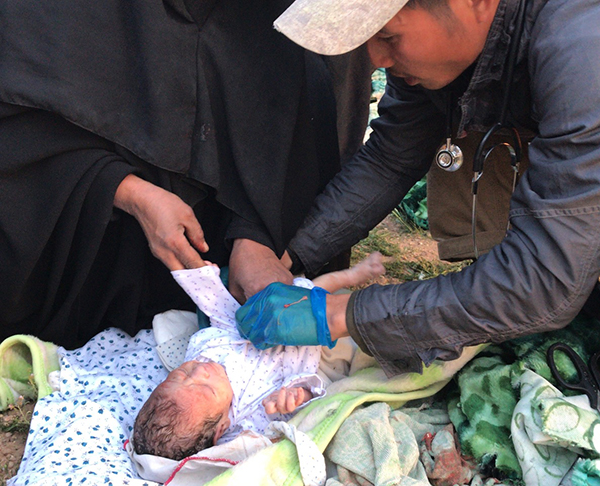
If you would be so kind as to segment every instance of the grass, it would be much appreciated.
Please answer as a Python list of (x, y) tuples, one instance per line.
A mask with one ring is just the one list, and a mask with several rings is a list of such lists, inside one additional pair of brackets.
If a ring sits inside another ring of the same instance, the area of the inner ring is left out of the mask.
[(19, 433), (23, 432), (27, 432), (29, 429), (31, 417), (30, 416), (30, 412), (24, 413), (22, 409), (19, 408), (19, 414), (13, 415), (6, 420), (0, 424), (0, 432), (15, 432)]
[(405, 214), (396, 207), (391, 214), (394, 218), (399, 224), (401, 228), (404, 233), (413, 234), (417, 234), (423, 236), (427, 236), (427, 231), (418, 226), (415, 222), (408, 218), (407, 218)]
[(376, 228), (370, 232), (368, 236), (353, 247), (352, 251), (353, 259), (359, 261), (365, 258), (369, 254), (378, 251), (385, 257), (395, 257), (399, 252), (397, 247), (391, 240), (392, 236), (390, 230)]
[(409, 261), (398, 260), (391, 262), (385, 264), (388, 276), (394, 278), (404, 281), (420, 280), (424, 280), (454, 272), (461, 270), (467, 264), (463, 263), (454, 263), (434, 262), (420, 258), (414, 261), (408, 260)]
[(398, 283), (415, 280), (424, 280), (449, 273), (456, 272), (469, 265), (471, 261), (451, 263), (435, 259), (425, 258), (415, 254), (415, 249), (406, 247), (405, 243), (409, 240), (423, 241), (430, 238), (428, 232), (398, 214), (392, 213), (393, 220), (396, 222), (397, 230), (380, 225), (373, 229), (366, 238), (353, 247), (352, 254), (352, 263), (362, 260), (369, 254), (378, 250), (384, 257), (384, 265), (386, 269), (386, 279), (391, 283)]

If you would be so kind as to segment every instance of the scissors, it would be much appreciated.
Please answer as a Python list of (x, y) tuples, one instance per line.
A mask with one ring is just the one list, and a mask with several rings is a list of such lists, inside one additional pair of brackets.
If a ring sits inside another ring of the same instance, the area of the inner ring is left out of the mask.
[[(558, 384), (567, 389), (581, 392), (587, 395), (591, 406), (595, 409), (600, 412), (600, 370), (599, 365), (600, 355), (600, 351), (592, 355), (587, 365), (579, 355), (569, 345), (559, 342), (550, 346), (547, 351), (547, 361), (552, 373)], [(558, 370), (556, 366), (554, 357), (555, 351), (561, 351), (570, 359), (578, 374), (578, 381), (572, 382), (566, 381)]]

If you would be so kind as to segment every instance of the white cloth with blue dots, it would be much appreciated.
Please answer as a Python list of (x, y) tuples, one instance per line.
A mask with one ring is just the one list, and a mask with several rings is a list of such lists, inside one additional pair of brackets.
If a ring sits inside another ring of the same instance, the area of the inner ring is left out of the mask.
[(147, 486), (159, 484), (139, 478), (124, 447), (124, 443), (129, 437), (138, 411), (152, 391), (168, 375), (155, 350), (156, 343), (150, 330), (141, 331), (133, 338), (119, 330), (109, 328), (90, 340), (84, 347), (74, 351), (59, 348), (60, 366), (60, 390), (40, 400), (35, 407), (23, 459), (17, 476), (8, 481), (10, 486), (97, 485), (130, 486)]

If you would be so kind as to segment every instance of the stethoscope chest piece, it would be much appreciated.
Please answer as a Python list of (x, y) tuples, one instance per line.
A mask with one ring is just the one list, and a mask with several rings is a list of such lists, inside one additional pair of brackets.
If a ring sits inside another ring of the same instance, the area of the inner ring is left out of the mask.
[(442, 169), (451, 172), (458, 170), (462, 165), (464, 160), (463, 153), (459, 146), (452, 144), (450, 138), (447, 138), (446, 144), (442, 145), (436, 154), (435, 159), (437, 165)]

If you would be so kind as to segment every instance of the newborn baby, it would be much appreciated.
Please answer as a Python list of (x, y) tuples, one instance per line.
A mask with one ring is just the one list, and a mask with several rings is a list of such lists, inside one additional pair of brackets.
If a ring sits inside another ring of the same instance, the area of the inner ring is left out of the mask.
[[(202, 268), (172, 272), (174, 277), (211, 321), (211, 327), (199, 330), (191, 338), (184, 363), (169, 373), (166, 379), (152, 393), (141, 409), (135, 422), (132, 442), (137, 454), (149, 454), (180, 460), (199, 451), (234, 438), (243, 430), (251, 430), (262, 433), (271, 420), (289, 420), (289, 414), (305, 403), (324, 395), (323, 382), (317, 374), (321, 353), (321, 346), (278, 346), (264, 350), (259, 350), (240, 336), (235, 323), (235, 312), (240, 306), (223, 285), (219, 277), (219, 268), (209, 263)], [(315, 285), (332, 292), (351, 286), (360, 285), (385, 272), (379, 253), (374, 253), (352, 268), (319, 276), (312, 283), (305, 279), (296, 279), (295, 284), (311, 287)]]

